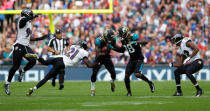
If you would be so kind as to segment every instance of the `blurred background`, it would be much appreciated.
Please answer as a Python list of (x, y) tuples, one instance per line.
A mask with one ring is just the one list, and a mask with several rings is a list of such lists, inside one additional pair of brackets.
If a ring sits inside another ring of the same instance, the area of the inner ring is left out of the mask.
[[(120, 26), (127, 25), (131, 32), (137, 33), (141, 39), (145, 39), (149, 42), (142, 50), (145, 57), (145, 63), (150, 64), (154, 66), (158, 64), (167, 64), (168, 62), (175, 61), (176, 51), (177, 51), (170, 41), (171, 35), (174, 31), (182, 33), (184, 36), (189, 37), (196, 43), (200, 50), (201, 56), (204, 60), (205, 65), (210, 66), (210, 0), (113, 0), (114, 9), (114, 13), (110, 14), (53, 14), (54, 22), (55, 27), (63, 30), (63, 37), (67, 37), (71, 45), (80, 40), (84, 40), (88, 41), (89, 51), (90, 55), (89, 59), (93, 61), (95, 56), (94, 47), (95, 49), (95, 38), (98, 33), (103, 33), (104, 29), (111, 28), (117, 31)], [(42, 10), (73, 9), (109, 9), (109, 0), (0, 0), (0, 10), (6, 10), (23, 9), (27, 7), (36, 10), (40, 9)], [(17, 32), (16, 25), (17, 20), (20, 15), (8, 15), (0, 14), (0, 65), (8, 65), (12, 64), (12, 57), (8, 57), (16, 38)], [(32, 25), (33, 23), (32, 37), (41, 37), (44, 32), (48, 31), (50, 36), (49, 26), (50, 21), (47, 15), (43, 15), (33, 20)], [(46, 59), (51, 55), (47, 51), (46, 46), (52, 36), (51, 35), (48, 39), (43, 41), (36, 42), (32, 42), (31, 45), (33, 51)], [(123, 65), (127, 64), (129, 57), (128, 51), (122, 54), (111, 51), (112, 60), (115, 65)], [(22, 64), (25, 64), (27, 61), (23, 59)]]

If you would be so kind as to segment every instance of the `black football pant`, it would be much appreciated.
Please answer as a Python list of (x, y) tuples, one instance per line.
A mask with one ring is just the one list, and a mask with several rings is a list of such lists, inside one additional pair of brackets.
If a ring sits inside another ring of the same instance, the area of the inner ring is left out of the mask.
[(8, 80), (6, 81), (11, 82), (12, 79), (16, 71), (17, 71), (21, 64), (22, 58), (25, 57), (28, 61), (29, 61), (23, 69), (25, 70), (23, 71), (26, 71), (30, 69), (36, 64), (36, 60), (33, 58), (26, 58), (25, 55), (25, 54), (29, 53), (33, 53), (32, 49), (30, 47), (22, 45), (17, 43), (17, 44), (14, 45), (13, 54), (13, 64), (10, 70), (9, 69), (9, 73)]
[[(43, 85), (50, 79), (52, 78), (62, 70), (64, 71), (65, 70), (65, 66), (63, 60), (63, 58), (61, 57), (57, 58), (53, 58), (46, 60), (42, 59), (44, 58), (39, 58), (38, 60), (41, 64), (45, 65), (49, 65), (52, 64), (53, 66), (53, 67), (44, 78), (45, 79), (43, 79), (36, 85), (37, 89), (41, 87)], [(64, 81), (64, 75), (61, 79), (62, 84)]]
[(203, 68), (203, 61), (200, 59), (198, 59), (189, 64), (187, 64), (177, 68), (174, 72), (175, 76), (176, 85), (180, 85), (180, 75), (182, 74), (186, 74), (187, 76), (191, 81), (194, 85), (198, 83), (197, 82), (193, 75), (191, 75), (197, 72), (201, 69)]
[[(102, 64), (103, 66), (104, 65), (107, 70), (108, 70), (111, 75), (112, 80), (115, 80), (116, 78), (116, 74), (113, 63), (112, 62), (110, 59), (107, 59), (103, 61), (99, 61), (100, 63), (101, 64), (100, 66), (93, 68), (93, 70), (91, 78), (91, 82), (96, 82), (96, 77), (98, 72), (101, 67)], [(96, 61), (98, 61), (97, 59)]]

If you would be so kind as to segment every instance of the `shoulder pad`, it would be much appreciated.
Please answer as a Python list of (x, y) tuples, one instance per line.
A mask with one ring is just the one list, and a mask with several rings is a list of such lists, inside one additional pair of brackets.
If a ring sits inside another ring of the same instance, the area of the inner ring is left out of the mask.
[(133, 33), (132, 37), (132, 41), (133, 40), (135, 41), (139, 39), (139, 35), (135, 33)]

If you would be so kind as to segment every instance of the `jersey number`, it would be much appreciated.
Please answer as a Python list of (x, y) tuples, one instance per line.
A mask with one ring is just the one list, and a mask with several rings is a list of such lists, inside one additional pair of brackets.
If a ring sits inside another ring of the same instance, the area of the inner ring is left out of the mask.
[(76, 56), (79, 52), (78, 48), (76, 51), (75, 48), (71, 48), (70, 51), (65, 55), (68, 57), (72, 60), (73, 60), (75, 56)]
[(135, 50), (131, 44), (127, 44), (126, 46), (129, 52), (130, 53), (134, 53), (135, 51)]
[(30, 36), (32, 32), (30, 28), (27, 28), (26, 31), (26, 35), (27, 33), (26, 37), (29, 37)]

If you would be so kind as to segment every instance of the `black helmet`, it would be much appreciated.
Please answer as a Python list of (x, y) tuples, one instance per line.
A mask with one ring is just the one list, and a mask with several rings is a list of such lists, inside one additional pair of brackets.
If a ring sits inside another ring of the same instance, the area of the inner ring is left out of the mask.
[(55, 33), (57, 34), (61, 34), (63, 32), (59, 29), (56, 29)]
[(33, 16), (33, 11), (31, 9), (27, 8), (25, 10), (24, 8), (21, 12), (21, 16), (29, 17)]
[(119, 28), (118, 31), (118, 36), (119, 36), (121, 40), (125, 40), (128, 36), (129, 35), (129, 31), (128, 27), (124, 26), (123, 26)]
[(78, 43), (78, 45), (86, 50), (87, 50), (88, 46), (86, 41), (82, 40), (81, 39)]
[(172, 43), (178, 45), (176, 44), (180, 43), (183, 38), (184, 38), (182, 34), (177, 34), (171, 38)]
[(104, 31), (103, 36), (106, 42), (111, 43), (114, 37), (114, 31), (111, 29), (106, 30)]

